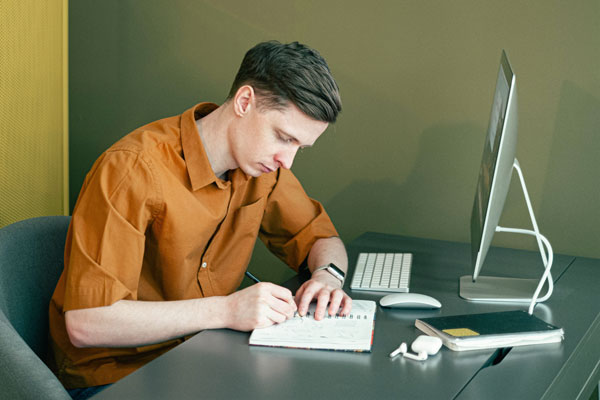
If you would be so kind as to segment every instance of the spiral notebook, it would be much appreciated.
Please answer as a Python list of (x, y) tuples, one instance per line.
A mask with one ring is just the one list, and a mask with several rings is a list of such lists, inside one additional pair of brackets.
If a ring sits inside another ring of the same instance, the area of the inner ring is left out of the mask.
[(376, 306), (375, 301), (354, 300), (352, 304), (352, 312), (346, 316), (327, 316), (319, 322), (313, 318), (316, 304), (312, 303), (307, 314), (304, 318), (297, 315), (283, 323), (270, 326), (266, 328), (255, 329), (250, 336), (249, 345), (260, 346), (308, 349), (330, 350), (364, 352), (370, 352), (373, 340)]

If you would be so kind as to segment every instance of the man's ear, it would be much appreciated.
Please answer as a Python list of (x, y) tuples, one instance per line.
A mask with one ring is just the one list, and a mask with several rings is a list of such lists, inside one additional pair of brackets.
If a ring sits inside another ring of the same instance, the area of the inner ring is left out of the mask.
[(242, 117), (250, 112), (255, 105), (255, 96), (254, 89), (249, 85), (244, 85), (238, 89), (234, 97), (234, 111), (237, 116)]

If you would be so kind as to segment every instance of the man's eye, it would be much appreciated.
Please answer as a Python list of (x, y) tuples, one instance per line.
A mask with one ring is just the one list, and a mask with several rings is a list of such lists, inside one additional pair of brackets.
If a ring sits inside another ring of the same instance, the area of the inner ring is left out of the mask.
[(278, 137), (278, 139), (287, 144), (293, 143), (293, 139), (281, 136), (280, 134)]

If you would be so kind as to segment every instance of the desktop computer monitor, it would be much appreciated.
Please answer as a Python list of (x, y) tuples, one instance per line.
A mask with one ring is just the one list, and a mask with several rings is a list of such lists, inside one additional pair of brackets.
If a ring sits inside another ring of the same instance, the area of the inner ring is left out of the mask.
[[(535, 303), (546, 300), (552, 293), (552, 278), (550, 274), (550, 268), (552, 264), (552, 249), (548, 240), (539, 232), (520, 166), (516, 159), (517, 129), (517, 101), (516, 78), (507, 57), (506, 53), (502, 51), (490, 118), (484, 146), (471, 218), (471, 250), (473, 274), (460, 277), (460, 296), (468, 300), (498, 302), (530, 302), (530, 314)], [(479, 276), (495, 232), (509, 232), (536, 236), (545, 270), (541, 279), (531, 279)], [(534, 230), (503, 228), (498, 225), (510, 185), (513, 168), (518, 173)], [(542, 298), (538, 297), (546, 279), (548, 283), (548, 291)]]
[(501, 215), (510, 185), (513, 166), (516, 155), (517, 131), (517, 102), (516, 79), (505, 52), (502, 51), (495, 91), (486, 139), (484, 145), (478, 180), (471, 218), (471, 246), (473, 273), (473, 281), (477, 279), (485, 259)]

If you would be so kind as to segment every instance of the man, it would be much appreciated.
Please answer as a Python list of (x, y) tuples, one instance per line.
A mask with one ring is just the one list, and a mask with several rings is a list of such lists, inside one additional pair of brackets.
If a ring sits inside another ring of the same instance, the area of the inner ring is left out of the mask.
[[(344, 292), (336, 268), (346, 271), (348, 255), (322, 205), (308, 197), (289, 169), (298, 150), (312, 146), (341, 110), (338, 88), (324, 59), (314, 50), (297, 43), (264, 42), (247, 52), (224, 105), (201, 103), (181, 115), (156, 121), (132, 132), (107, 150), (96, 162), (86, 178), (74, 210), (65, 250), (65, 267), (49, 306), (54, 371), (68, 389), (111, 384), (183, 341), (185, 337), (205, 329), (227, 328), (245, 331), (286, 321), (297, 311), (304, 316), (311, 301), (317, 300), (316, 318), (351, 311), (351, 300)], [(297, 271), (305, 262), (313, 276), (293, 295), (288, 289), (264, 282), (236, 292), (242, 280), (257, 236), (282, 260)]]

